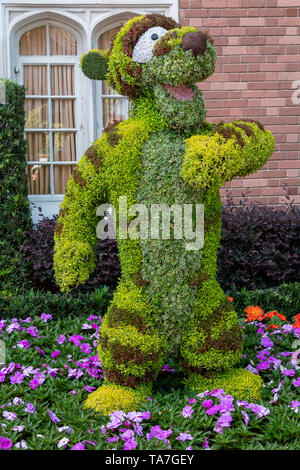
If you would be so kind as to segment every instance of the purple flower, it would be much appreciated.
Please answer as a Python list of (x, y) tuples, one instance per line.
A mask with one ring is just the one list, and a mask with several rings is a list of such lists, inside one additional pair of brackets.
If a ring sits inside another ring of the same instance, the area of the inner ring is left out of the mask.
[(107, 438), (106, 441), (108, 442), (114, 442), (119, 441), (119, 437), (118, 436), (114, 436), (110, 438)]
[(273, 343), (270, 338), (266, 336), (261, 339), (261, 345), (266, 348), (271, 348), (273, 345)]
[(283, 371), (282, 370), (282, 375), (285, 376), (289, 376), (293, 377), (295, 374), (295, 370), (293, 369), (287, 369)]
[(87, 354), (90, 354), (92, 350), (92, 348), (90, 344), (88, 343), (84, 343), (80, 345), (80, 347), (81, 351)]
[(39, 333), (38, 329), (33, 326), (31, 326), (27, 328), (27, 330), (28, 334), (29, 334), (34, 337), (37, 338), (39, 338), (38, 331)]
[(76, 444), (70, 449), (73, 450), (85, 450), (85, 446), (80, 442)]
[(299, 387), (300, 385), (300, 377), (297, 378), (297, 379), (292, 382), (292, 383), (295, 387)]
[(31, 403), (27, 403), (25, 409), (23, 410), (31, 414), (32, 414), (36, 412), (36, 410), (33, 404)]
[(30, 348), (30, 344), (27, 340), (24, 340), (17, 342), (17, 346), (21, 349), (26, 348), (24, 349), (28, 349)]
[(209, 408), (213, 405), (213, 401), (211, 399), (209, 400), (204, 400), (202, 404), (204, 408)]
[(43, 319), (45, 323), (52, 319), (52, 315), (50, 314), (42, 313), (41, 315), (41, 319)]
[(10, 380), (11, 384), (19, 384), (23, 382), (24, 376), (22, 373), (18, 372), (17, 372), (9, 378), (11, 379)]
[(189, 401), (189, 405), (192, 405), (196, 403), (196, 400), (193, 398), (192, 397)]
[(243, 414), (244, 421), (246, 426), (248, 426), (249, 420), (250, 420), (248, 415), (245, 411), (241, 410), (242, 416)]
[(189, 418), (192, 419), (192, 415), (194, 412), (194, 411), (191, 406), (187, 405), (186, 408), (185, 406), (182, 412), (182, 416), (185, 418)]
[(193, 440), (193, 437), (188, 433), (180, 433), (180, 435), (175, 439), (183, 442), (185, 442), (187, 440)]
[(226, 427), (230, 427), (232, 419), (232, 418), (231, 414), (227, 412), (228, 413), (223, 414), (218, 420), (214, 428), (214, 431), (220, 434), (222, 434), (224, 430)]
[(300, 407), (300, 401), (294, 400), (296, 401), (292, 401), (288, 406), (292, 408), (295, 412), (298, 412), (298, 408)]
[(52, 351), (51, 356), (53, 358), (55, 358), (60, 355), (60, 350), (57, 350), (53, 352)]
[(122, 449), (127, 450), (133, 450), (137, 447), (138, 443), (133, 439), (132, 439), (125, 441), (124, 448)]
[(58, 344), (63, 344), (66, 340), (65, 334), (64, 336), (62, 333), (56, 341)]
[(270, 412), (271, 411), (267, 408), (263, 406), (251, 403), (248, 406), (249, 409), (259, 418), (260, 418), (269, 414)]
[(260, 370), (267, 370), (270, 366), (270, 362), (268, 361), (262, 361), (257, 365), (257, 369)]
[(45, 351), (40, 348), (41, 347), (36, 346), (35, 348), (39, 353), (41, 355), (45, 355)]
[(49, 415), (51, 420), (52, 420), (54, 424), (56, 424), (60, 422), (60, 419), (51, 411), (53, 410), (48, 410)]
[(10, 439), (0, 436), (0, 446), (1, 450), (9, 450), (13, 445), (12, 441)]
[(4, 411), (3, 412), (3, 418), (9, 421), (13, 421), (14, 420), (17, 418), (17, 414), (12, 412)]
[(134, 434), (135, 434), (133, 430), (128, 429), (122, 433), (120, 433), (120, 437), (125, 441), (129, 440), (134, 438)]
[(217, 414), (220, 410), (220, 405), (214, 404), (216, 405), (214, 405), (206, 410), (206, 414), (209, 415), (213, 415)]
[(148, 441), (153, 438), (160, 439), (158, 440), (163, 440), (167, 443), (166, 439), (172, 434), (172, 430), (171, 429), (167, 430), (162, 430), (159, 425), (158, 425), (151, 427), (150, 433), (147, 434), (146, 437)]
[(210, 449), (210, 447), (208, 443), (208, 438), (205, 438), (203, 445), (203, 449), (208, 449), (206, 450)]

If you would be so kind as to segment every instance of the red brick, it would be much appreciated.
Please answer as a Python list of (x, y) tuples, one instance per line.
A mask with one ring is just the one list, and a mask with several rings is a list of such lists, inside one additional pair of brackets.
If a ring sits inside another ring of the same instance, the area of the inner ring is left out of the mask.
[(286, 9), (286, 16), (289, 17), (297, 17), (298, 15), (298, 10), (296, 9)]

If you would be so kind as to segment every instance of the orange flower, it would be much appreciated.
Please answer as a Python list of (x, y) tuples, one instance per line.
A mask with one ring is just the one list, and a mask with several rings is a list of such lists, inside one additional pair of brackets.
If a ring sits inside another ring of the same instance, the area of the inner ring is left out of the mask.
[(248, 321), (262, 320), (263, 318), (263, 310), (258, 306), (248, 306), (244, 311), (246, 314)]
[(300, 313), (296, 315), (295, 318), (295, 322), (292, 326), (295, 328), (300, 328)]
[(275, 316), (276, 316), (282, 321), (286, 321), (286, 317), (285, 316), (281, 314), (276, 311), (271, 311), (273, 312), (268, 312), (264, 315), (263, 319), (267, 319), (266, 318), (270, 319), (274, 317)]
[(274, 329), (279, 328), (279, 326), (274, 324), (270, 324), (267, 328), (269, 330), (270, 329)]
[(233, 300), (233, 297), (228, 297), (228, 299), (232, 304)]

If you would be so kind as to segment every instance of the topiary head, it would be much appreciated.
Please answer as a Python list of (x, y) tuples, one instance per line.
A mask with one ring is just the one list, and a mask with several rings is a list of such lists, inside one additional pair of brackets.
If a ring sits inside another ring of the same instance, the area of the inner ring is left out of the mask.
[(216, 57), (211, 38), (207, 34), (192, 27), (181, 27), (172, 19), (159, 14), (151, 14), (134, 18), (128, 21), (117, 34), (110, 49), (106, 51), (91, 51), (82, 58), (81, 64), (83, 72), (92, 79), (105, 79), (118, 93), (133, 98), (151, 95), (155, 100), (158, 110), (172, 127), (181, 128), (189, 128), (201, 125), (206, 117), (205, 106), (202, 94), (195, 83), (205, 80), (214, 72)]

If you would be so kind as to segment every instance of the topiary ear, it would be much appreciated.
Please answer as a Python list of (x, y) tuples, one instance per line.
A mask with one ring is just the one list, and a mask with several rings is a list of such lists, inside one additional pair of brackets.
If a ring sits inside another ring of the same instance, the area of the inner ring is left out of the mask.
[(105, 80), (108, 69), (107, 65), (108, 61), (108, 51), (95, 49), (96, 50), (91, 50), (87, 53), (82, 55), (80, 62), (80, 66), (84, 74), (89, 78), (95, 80)]

